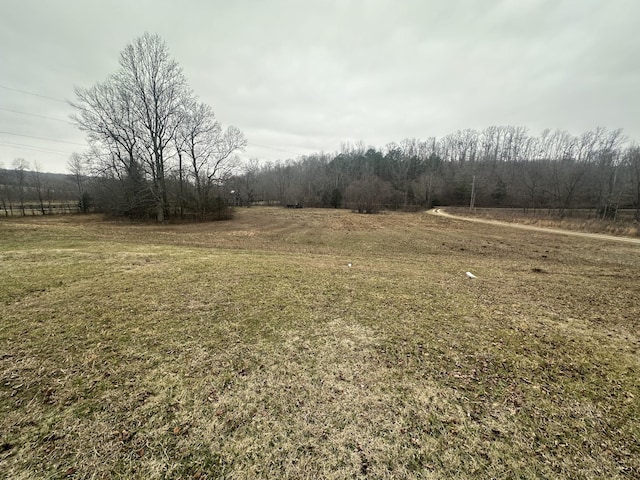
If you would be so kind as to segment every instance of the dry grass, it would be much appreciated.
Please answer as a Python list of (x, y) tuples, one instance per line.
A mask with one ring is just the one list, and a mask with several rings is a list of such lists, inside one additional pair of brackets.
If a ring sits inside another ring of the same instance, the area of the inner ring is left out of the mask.
[[(0, 220), (0, 304), (0, 476), (14, 478), (637, 478), (640, 474), (640, 368), (638, 246), (520, 231), (418, 214), (357, 215), (343, 210), (240, 209), (231, 222), (174, 226), (140, 225), (100, 221), (94, 217), (42, 217)], [(468, 269), (480, 278), (466, 279)]]
[(471, 212), (468, 208), (458, 207), (454, 208), (447, 208), (447, 211), (460, 215), (470, 216), (549, 228), (557, 228), (576, 231), (632, 237), (640, 237), (640, 223), (634, 219), (635, 210), (620, 210), (616, 220), (598, 218), (594, 210), (577, 209), (573, 210), (567, 210), (562, 216), (555, 210), (551, 211), (544, 209), (530, 209), (526, 210), (513, 208), (477, 208)]

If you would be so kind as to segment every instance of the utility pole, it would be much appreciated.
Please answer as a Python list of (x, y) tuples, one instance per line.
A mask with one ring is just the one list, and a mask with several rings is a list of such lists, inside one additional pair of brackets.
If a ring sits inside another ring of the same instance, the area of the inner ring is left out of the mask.
[(473, 175), (471, 195), (470, 204), (470, 210), (473, 210), (475, 205), (475, 194), (476, 196), (475, 187), (475, 175)]

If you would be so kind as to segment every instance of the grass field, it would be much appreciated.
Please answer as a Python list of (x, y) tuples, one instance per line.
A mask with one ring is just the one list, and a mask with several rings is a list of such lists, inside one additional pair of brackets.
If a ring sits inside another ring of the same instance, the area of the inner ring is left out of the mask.
[(238, 209), (234, 221), (186, 225), (137, 225), (81, 216), (32, 217), (0, 220), (0, 477), (15, 479), (46, 478), (292, 478), (559, 478), (612, 479), (640, 477), (640, 246), (525, 231), (431, 216), (424, 213), (362, 216), (343, 210)]

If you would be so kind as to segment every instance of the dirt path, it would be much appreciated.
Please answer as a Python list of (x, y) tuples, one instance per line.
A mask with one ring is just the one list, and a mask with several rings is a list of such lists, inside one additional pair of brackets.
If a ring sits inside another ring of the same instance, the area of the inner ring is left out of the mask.
[(524, 230), (566, 235), (621, 242), (636, 244), (640, 244), (640, 239), (636, 238), (614, 236), (612, 235), (590, 233), (575, 231), (560, 229), (541, 227), (505, 222), (501, 221), (475, 218), (452, 215), (439, 208), (428, 210), (429, 214), (445, 217), (453, 219), (486, 224), (510, 227)]

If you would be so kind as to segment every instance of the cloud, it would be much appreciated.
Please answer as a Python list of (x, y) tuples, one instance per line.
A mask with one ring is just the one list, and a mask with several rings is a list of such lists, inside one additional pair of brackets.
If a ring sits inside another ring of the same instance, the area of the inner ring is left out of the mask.
[[(312, 2), (287, 0), (222, 2), (191, 1), (178, 4), (169, 1), (47, 2), (28, 0), (5, 7), (0, 24), (0, 84), (62, 98), (73, 97), (73, 85), (90, 86), (116, 70), (121, 49), (146, 30), (162, 35), (197, 94), (212, 106), (222, 124), (239, 126), (251, 141), (246, 155), (267, 159), (285, 158), (320, 150), (335, 151), (343, 140), (362, 140), (367, 144), (379, 145), (409, 137), (441, 136), (465, 128), (481, 129), (494, 124), (524, 125), (536, 133), (545, 128), (564, 128), (576, 134), (602, 124), (611, 128), (623, 127), (630, 137), (640, 139), (640, 99), (636, 92), (640, 79), (640, 65), (636, 59), (640, 46), (635, 24), (640, 15), (640, 3), (630, 0), (585, 2), (580, 0), (406, 1), (332, 1)], [(82, 134), (72, 127), (33, 117), (22, 118), (0, 110), (0, 129), (82, 142)], [(70, 107), (2, 89), (0, 106), (67, 119)], [(51, 170), (62, 171), (67, 158), (58, 155), (42, 156), (43, 161)], [(71, 152), (73, 146), (24, 140), (25, 144)], [(7, 164), (20, 151), (0, 145), (0, 160)]]

